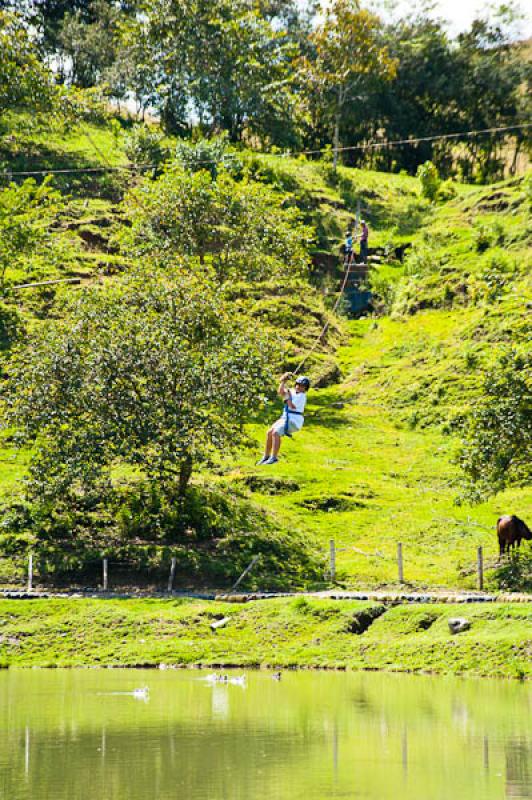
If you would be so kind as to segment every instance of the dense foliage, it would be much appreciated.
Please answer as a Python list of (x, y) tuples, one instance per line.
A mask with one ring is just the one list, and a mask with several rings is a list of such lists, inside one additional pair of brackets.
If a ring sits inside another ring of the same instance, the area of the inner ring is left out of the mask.
[(118, 462), (139, 467), (145, 475), (156, 481), (171, 494), (184, 495), (194, 465), (204, 463), (235, 447), (242, 439), (242, 425), (257, 406), (257, 387), (267, 384), (268, 346), (257, 334), (251, 341), (246, 327), (220, 299), (208, 282), (167, 269), (164, 274), (134, 276), (115, 289), (86, 291), (67, 309), (61, 322), (49, 322), (31, 340), (10, 371), (8, 415), (29, 442), (35, 440), (36, 450), (30, 481), (31, 496), (52, 500), (69, 494), (90, 496), (104, 492), (111, 467)]
[(65, 202), (58, 191), (52, 189), (49, 178), (39, 185), (32, 179), (28, 179), (19, 186), (12, 184), (7, 188), (0, 190), (0, 294), (5, 292), (5, 277), (7, 268), (15, 269), (32, 257), (46, 254), (53, 235), (49, 229)]
[[(531, 68), (525, 45), (516, 44), (517, 11), (507, 5), (473, 21), (470, 28), (452, 40), (443, 21), (415, 12), (388, 24), (353, 0), (335, 0), (318, 14), (317, 3), (302, 6), (294, 0), (273, 3), (220, 0), (130, 0), (118, 3), (110, 0), (71, 3), (50, 0), (33, 4), (4, 4), (20, 13), (1, 17), (8, 57), (4, 60), (0, 82), (13, 87), (6, 97), (11, 104), (33, 93), (35, 102), (45, 102), (51, 77), (39, 60), (37, 46), (57, 65), (56, 76), (66, 84), (81, 87), (99, 87), (119, 106), (133, 98), (139, 113), (157, 110), (168, 132), (186, 134), (196, 127), (207, 133), (226, 131), (232, 140), (245, 140), (265, 146), (320, 148), (333, 142), (356, 146), (372, 140), (422, 139), (411, 146), (350, 150), (345, 156), (346, 163), (412, 172), (430, 158), (443, 174), (456, 173), (484, 181), (500, 174), (507, 159), (514, 170), (519, 153), (531, 146), (527, 127), (470, 138), (467, 131), (518, 125), (529, 120)], [(463, 136), (431, 142), (427, 136), (462, 132)], [(36, 42), (30, 41), (28, 30), (37, 33)], [(25, 65), (15, 76), (12, 66)]]
[(530, 358), (511, 353), (503, 356), (495, 367), (486, 375), (481, 401), (473, 411), (465, 431), (465, 438), (460, 457), (460, 461), (468, 482), (468, 497), (478, 500), (487, 494), (496, 492), (513, 485), (529, 485), (532, 478), (532, 378)]
[[(328, 528), (313, 511), (357, 509), (356, 530), (384, 507), (408, 491), (396, 481), (404, 463), (388, 471), (394, 456), (379, 433), (366, 434), (357, 401), (389, 410), (406, 438), (463, 435), (460, 458), (467, 501), (511, 488), (516, 495), (529, 479), (530, 435), (528, 368), (524, 360), (531, 181), (514, 178), (483, 189), (462, 185), (511, 171), (528, 143), (526, 129), (468, 137), (468, 129), (520, 123), (526, 118), (528, 67), (503, 18), (475, 22), (469, 31), (452, 41), (440, 22), (416, 16), (389, 25), (351, 0), (336, 0), (319, 16), (311, 3), (303, 14), (293, 1), (150, 0), (73, 2), (45, 1), (1, 4), (0, 33), (4, 59), (0, 67), (0, 154), (5, 177), (0, 192), (0, 344), (2, 390), (2, 465), (0, 555), (17, 556), (33, 543), (45, 570), (67, 572), (106, 552), (158, 570), (174, 546), (184, 573), (227, 577), (257, 551), (271, 554), (267, 574), (280, 570), (299, 582), (303, 563), (312, 574), (315, 562), (297, 535), (298, 525), (325, 538)], [(261, 423), (249, 431), (262, 438), (262, 401), (277, 367), (294, 369), (310, 353), (304, 364), (316, 389), (347, 380), (330, 395), (313, 391), (307, 433), (282, 451), (301, 447), (297, 475), (255, 486), (303, 495), (280, 502), (273, 520), (240, 496), (256, 489), (235, 472), (249, 461), (243, 423)], [(339, 244), (357, 209), (370, 221), (371, 265), (368, 278), (376, 316), (353, 345), (354, 370), (339, 347), (346, 324), (330, 311), (338, 294)], [(348, 491), (335, 497), (335, 480), (356, 483), (354, 447), (361, 444), (389, 475), (395, 489), (385, 498), (377, 485), (354, 502)], [(403, 148), (355, 149), (391, 138), (417, 139)], [(284, 157), (279, 148), (316, 148), (323, 156)], [(340, 161), (388, 168), (387, 174), (345, 168)], [(458, 131), (464, 134), (435, 143), (425, 137)], [(457, 468), (444, 484), (456, 496)], [(320, 480), (326, 481), (330, 497), (315, 497)], [(132, 101), (146, 121), (131, 121)], [(53, 185), (39, 175), (57, 169)], [(382, 326), (384, 344), (370, 347)], [(236, 446), (237, 462), (224, 458)], [(395, 341), (385, 341), (388, 323)]]
[(187, 258), (189, 266), (212, 271), (218, 282), (239, 281), (251, 282), (267, 278), (288, 282), (305, 275), (309, 264), (308, 249), (312, 239), (312, 231), (301, 222), (300, 212), (281, 195), (263, 184), (245, 180), (237, 181), (223, 170), (215, 180), (209, 170), (190, 171), (173, 162), (159, 179), (146, 181), (125, 200), (133, 226), (123, 234), (124, 247), (136, 256), (147, 257), (160, 266), (174, 263), (178, 254)]

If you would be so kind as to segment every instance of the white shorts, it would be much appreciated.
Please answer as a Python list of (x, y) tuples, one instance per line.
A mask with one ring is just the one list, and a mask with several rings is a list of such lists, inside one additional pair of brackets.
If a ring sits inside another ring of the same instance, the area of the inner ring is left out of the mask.
[[(273, 423), (271, 429), (280, 436), (285, 435), (286, 431), (286, 418), (283, 416)], [(288, 424), (288, 433), (291, 434), (296, 432), (300, 430), (298, 424), (291, 419), (289, 419)]]

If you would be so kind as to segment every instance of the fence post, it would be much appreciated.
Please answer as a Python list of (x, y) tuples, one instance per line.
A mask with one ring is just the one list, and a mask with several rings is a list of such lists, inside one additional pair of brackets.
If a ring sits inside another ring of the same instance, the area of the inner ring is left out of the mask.
[(399, 583), (404, 583), (403, 562), (403, 558), (402, 543), (398, 541), (397, 546), (397, 555), (398, 571), (398, 575)]
[(174, 555), (171, 559), (171, 565), (169, 578), (168, 583), (168, 593), (171, 593), (173, 589), (173, 584), (175, 576), (176, 566), (177, 560)]
[(108, 560), (107, 558), (103, 558), (103, 585), (102, 589), (105, 593), (108, 589)]
[(483, 557), (483, 551), (482, 546), (479, 546), (477, 550), (477, 559), (478, 581), (478, 587), (481, 591), (484, 587), (484, 580)]
[(33, 555), (31, 552), (29, 555), (28, 567), (28, 571), (27, 590), (30, 592), (33, 588)]
[(335, 541), (331, 539), (330, 542), (330, 578), (333, 583), (336, 578), (336, 556)]
[(243, 579), (251, 570), (259, 560), (261, 554), (259, 553), (253, 557), (250, 563), (236, 581), (231, 588), (229, 592), (230, 594), (234, 592)]

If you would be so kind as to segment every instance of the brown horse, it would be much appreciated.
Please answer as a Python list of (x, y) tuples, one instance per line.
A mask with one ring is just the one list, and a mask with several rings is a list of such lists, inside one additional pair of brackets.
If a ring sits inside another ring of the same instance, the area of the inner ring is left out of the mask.
[(499, 544), (500, 557), (506, 552), (510, 552), (511, 547), (519, 547), (522, 539), (528, 540), (532, 539), (532, 534), (525, 522), (514, 515), (506, 515), (499, 518), (497, 522), (497, 532)]

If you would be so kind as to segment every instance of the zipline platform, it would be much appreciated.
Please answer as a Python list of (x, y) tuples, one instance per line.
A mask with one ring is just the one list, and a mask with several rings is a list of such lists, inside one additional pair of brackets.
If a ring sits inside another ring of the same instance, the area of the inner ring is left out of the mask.
[(339, 291), (343, 291), (348, 304), (350, 313), (355, 315), (360, 314), (370, 309), (372, 298), (372, 293), (365, 286), (366, 281), (369, 270), (369, 265), (365, 263), (352, 263), (348, 265), (344, 262), (344, 278), (342, 284), (339, 288)]

